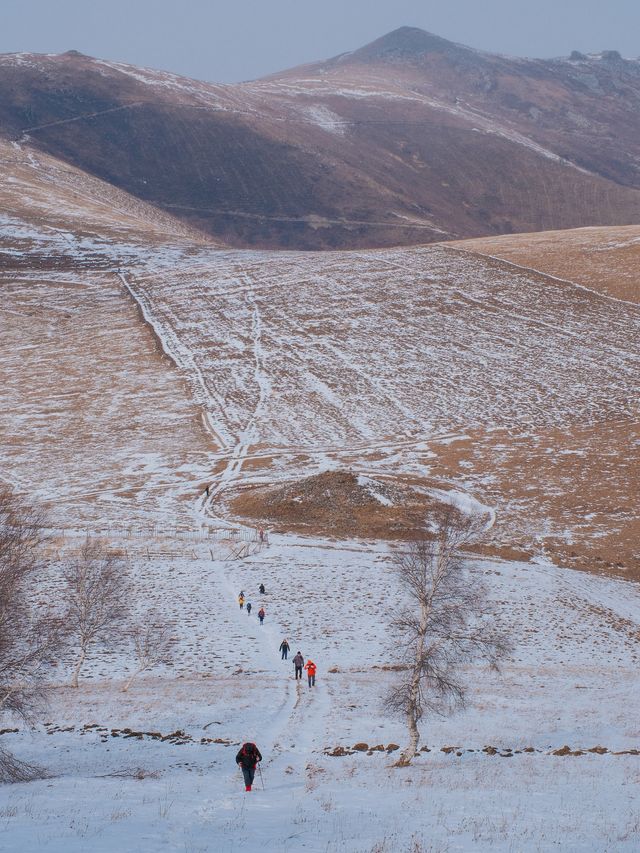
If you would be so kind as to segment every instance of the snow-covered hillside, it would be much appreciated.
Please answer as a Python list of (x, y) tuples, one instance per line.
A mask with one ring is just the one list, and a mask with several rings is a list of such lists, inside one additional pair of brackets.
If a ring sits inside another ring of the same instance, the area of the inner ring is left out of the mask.
[[(638, 586), (621, 579), (558, 568), (540, 554), (582, 549), (583, 568), (627, 572), (637, 559), (638, 307), (539, 273), (451, 248), (317, 254), (242, 252), (210, 247), (120, 197), (107, 206), (87, 202), (85, 225), (60, 175), (39, 198), (4, 188), (11, 203), (2, 225), (0, 284), (0, 478), (49, 512), (51, 566), (36, 596), (54, 602), (61, 592), (60, 562), (92, 530), (128, 555), (135, 587), (134, 609), (163, 612), (174, 633), (175, 662), (138, 679), (127, 694), (119, 692), (133, 665), (125, 636), (91, 656), (78, 691), (66, 687), (73, 661), (66, 654), (52, 675), (51, 706), (33, 730), (9, 722), (0, 744), (49, 770), (50, 779), (0, 788), (0, 848), (14, 851), (306, 850), (315, 851), (636, 850), (640, 821), (634, 790), (640, 774)], [(423, 750), (411, 770), (390, 767), (404, 729), (381, 708), (394, 679), (394, 636), (387, 626), (400, 598), (389, 562), (396, 546), (355, 535), (342, 542), (330, 528), (304, 536), (270, 531), (267, 546), (232, 511), (234, 497), (257, 485), (276, 485), (330, 469), (351, 469), (359, 486), (389, 502), (396, 482), (487, 512), (492, 540), (472, 568), (488, 583), (497, 617), (515, 647), (501, 674), (469, 669), (469, 708), (451, 719), (423, 721)], [(245, 796), (233, 759), (238, 743), (256, 739), (265, 756), (264, 784)], [(294, 684), (291, 663), (279, 660), (278, 647), (284, 637), (319, 665), (317, 687)], [(537, 557), (526, 562), (498, 559), (505, 546)], [(240, 588), (255, 605), (251, 617), (235, 603)], [(260, 603), (268, 614), (261, 628), (254, 617)], [(41, 161), (30, 175), (38, 186)]]
[[(126, 695), (117, 692), (132, 662), (122, 653), (96, 655), (79, 690), (56, 688), (45, 724), (2, 735), (2, 743), (24, 757), (47, 765), (55, 778), (1, 789), (0, 845), (7, 850), (79, 851), (158, 850), (223, 851), (272, 849), (321, 851), (500, 850), (637, 850), (638, 816), (635, 791), (639, 770), (638, 693), (638, 589), (626, 583), (554, 568), (550, 565), (480, 561), (475, 568), (489, 583), (500, 619), (516, 645), (500, 676), (480, 669), (470, 672), (469, 710), (448, 720), (424, 720), (422, 753), (412, 769), (394, 769), (388, 746), (404, 742), (401, 724), (383, 714), (382, 699), (392, 683), (393, 641), (385, 625), (397, 599), (384, 545), (355, 541), (342, 544), (280, 536), (245, 562), (211, 560), (207, 546), (186, 546), (183, 558), (144, 557), (133, 560), (141, 600), (160, 606), (173, 621), (178, 642), (175, 667), (138, 680)], [(245, 795), (233, 757), (244, 739), (256, 740), (264, 754), (264, 791), (258, 777), (252, 794)], [(281, 660), (277, 648), (284, 636), (320, 667), (316, 688), (294, 682), (292, 664)], [(326, 753), (362, 742), (385, 750), (333, 756)], [(255, 606), (251, 617), (237, 607), (236, 596), (241, 587)], [(265, 624), (259, 627), (254, 611), (260, 603), (267, 609)], [(60, 678), (67, 674), (71, 661), (61, 662)], [(567, 745), (570, 754), (552, 754)]]

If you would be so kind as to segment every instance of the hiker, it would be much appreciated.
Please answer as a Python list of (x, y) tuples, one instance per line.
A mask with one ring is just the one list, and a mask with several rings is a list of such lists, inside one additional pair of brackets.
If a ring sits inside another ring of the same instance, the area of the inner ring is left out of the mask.
[(265, 594), (266, 592), (265, 586), (262, 582), (259, 586), (259, 593), (261, 594)]
[(243, 609), (245, 599), (243, 591), (242, 593), (241, 591), (238, 597), (238, 601), (240, 609)]
[(264, 542), (265, 534), (263, 529), (261, 527), (259, 530), (259, 539), (262, 544)]
[(288, 654), (290, 647), (286, 638), (282, 642), (279, 648), (281, 652), (281, 659), (286, 661)]
[(304, 659), (299, 650), (296, 655), (293, 659), (295, 670), (295, 680), (302, 679), (302, 672), (304, 661)]
[(257, 762), (262, 761), (262, 755), (257, 747), (254, 743), (248, 742), (243, 744), (236, 756), (236, 763), (241, 768), (244, 779), (246, 791), (251, 791), (255, 773)]
[(246, 608), (248, 616), (249, 615), (250, 615), (252, 607), (252, 606), (251, 602), (247, 602)]
[(260, 621), (260, 625), (262, 625), (265, 617), (265, 611), (263, 607), (262, 606), (258, 612), (258, 616)]
[(208, 498), (210, 494), (210, 489), (209, 485), (206, 485), (205, 489), (205, 493)]
[(315, 686), (316, 665), (309, 659), (304, 667), (307, 671), (308, 677), (308, 683), (309, 687)]

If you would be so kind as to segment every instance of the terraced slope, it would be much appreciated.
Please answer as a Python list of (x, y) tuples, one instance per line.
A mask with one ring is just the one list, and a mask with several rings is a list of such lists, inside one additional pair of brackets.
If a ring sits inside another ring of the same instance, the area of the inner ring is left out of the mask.
[(144, 274), (131, 270), (126, 277), (132, 293), (143, 305), (158, 336), (193, 383), (213, 434), (224, 449), (217, 467), (214, 514), (242, 487), (301, 477), (328, 467), (347, 467), (369, 476), (403, 480), (428, 491), (440, 487), (459, 489), (498, 511), (493, 546), (533, 553), (543, 547), (570, 565), (638, 571), (636, 501), (638, 452), (639, 308), (540, 274), (450, 248), (437, 246), (403, 251), (312, 255), (214, 253), (174, 270)]
[[(399, 481), (424, 496), (425, 506), (437, 496), (477, 502), (496, 512), (490, 549), (527, 556), (546, 550), (564, 564), (637, 575), (639, 306), (457, 246), (437, 246), (407, 250), (309, 254), (220, 250), (186, 236), (172, 220), (155, 219), (155, 211), (116, 194), (107, 205), (64, 179), (64, 169), (35, 156), (26, 171), (35, 191), (29, 192), (27, 178), (6, 182), (3, 192), (13, 211), (2, 228), (2, 341), (0, 366), (8, 379), (2, 387), (2, 476), (82, 523), (160, 518), (162, 523), (199, 524), (207, 513), (210, 523), (223, 524), (247, 508), (246, 488), (303, 479), (329, 468), (347, 469), (372, 480), (375, 495)], [(251, 524), (287, 524), (267, 507), (256, 517), (254, 499)]]

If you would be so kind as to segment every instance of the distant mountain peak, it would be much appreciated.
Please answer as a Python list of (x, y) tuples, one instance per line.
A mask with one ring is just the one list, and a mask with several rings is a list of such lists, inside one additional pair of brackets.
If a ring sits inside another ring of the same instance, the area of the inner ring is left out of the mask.
[(444, 54), (456, 54), (462, 52), (476, 52), (469, 48), (458, 44), (416, 27), (403, 26), (381, 37), (359, 49), (346, 55), (344, 59), (369, 62), (380, 61), (400, 62), (405, 61), (409, 62), (421, 59), (426, 55), (435, 53)]
[(63, 53), (59, 54), (60, 58), (72, 59), (91, 60), (94, 58), (75, 49), (70, 49)]

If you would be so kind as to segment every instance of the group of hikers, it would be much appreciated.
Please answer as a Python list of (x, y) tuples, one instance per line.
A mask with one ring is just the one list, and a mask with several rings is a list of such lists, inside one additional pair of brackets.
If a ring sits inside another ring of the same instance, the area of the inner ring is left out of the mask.
[[(245, 596), (244, 591), (240, 591), (238, 598), (238, 602), (241, 610), (245, 607)], [(263, 624), (266, 613), (263, 605), (261, 605), (258, 615), (260, 625)], [(246, 604), (246, 611), (249, 616), (251, 616), (252, 604), (249, 600)], [(266, 590), (264, 584), (260, 584), (259, 589), (259, 594), (265, 594)]]
[[(294, 676), (296, 680), (302, 679), (302, 672), (303, 668), (307, 671), (309, 687), (315, 686), (316, 665), (310, 658), (304, 665), (304, 658), (299, 650), (292, 660), (294, 667)], [(290, 646), (286, 637), (282, 642), (279, 648), (282, 660), (287, 660)]]
[[(245, 791), (251, 791), (258, 763), (263, 760), (257, 745), (251, 742), (245, 742), (236, 756), (236, 764), (242, 769), (245, 785)], [(292, 660), (294, 667), (294, 677), (296, 681), (302, 680), (303, 669), (307, 672), (308, 688), (315, 687), (316, 665), (310, 658), (305, 664), (303, 656), (299, 649)], [(247, 601), (243, 589), (238, 596), (238, 602), (241, 610), (245, 608), (249, 616), (253, 605)], [(288, 655), (291, 649), (288, 641), (285, 637), (278, 648), (281, 653), (281, 660), (288, 660)], [(263, 604), (257, 614), (262, 625), (266, 614)], [(262, 596), (267, 593), (265, 587), (262, 582), (259, 586), (259, 592)]]

